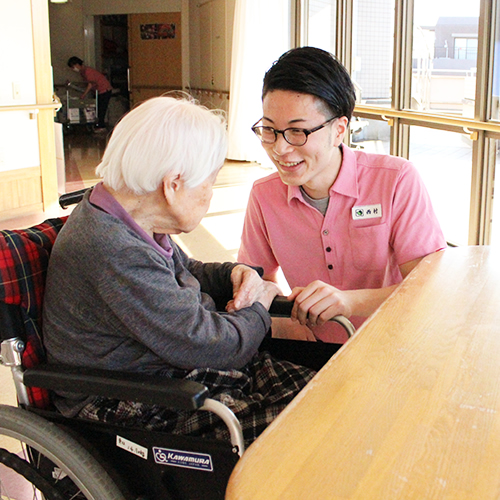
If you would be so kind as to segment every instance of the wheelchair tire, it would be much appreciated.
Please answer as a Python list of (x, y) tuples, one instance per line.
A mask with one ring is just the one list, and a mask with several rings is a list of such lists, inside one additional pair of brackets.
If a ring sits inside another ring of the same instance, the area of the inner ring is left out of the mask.
[[(49, 500), (85, 499), (90, 500), (125, 500), (123, 494), (101, 465), (82, 445), (66, 432), (54, 424), (41, 417), (21, 408), (0, 405), (0, 436), (7, 436), (20, 442), (24, 453), (20, 454), (17, 450), (1, 449), (0, 458), (2, 463), (34, 486), (42, 495), (33, 497)], [(7, 488), (0, 476), (0, 491), (9, 498)], [(30, 452), (37, 456), (37, 463), (27, 457)], [(57, 476), (63, 480), (54, 479), (54, 466), (57, 470)], [(43, 468), (38, 464), (45, 464)]]

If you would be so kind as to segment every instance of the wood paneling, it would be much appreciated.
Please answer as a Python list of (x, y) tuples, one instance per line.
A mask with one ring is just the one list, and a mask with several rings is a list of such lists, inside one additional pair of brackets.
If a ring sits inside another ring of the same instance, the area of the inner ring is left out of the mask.
[(21, 215), (42, 209), (41, 172), (39, 167), (28, 168), (4, 172), (0, 172), (0, 220), (6, 220), (18, 215)]
[(200, 5), (198, 14), (200, 18), (200, 34), (201, 70), (200, 74), (201, 78), (200, 87), (206, 89), (211, 89), (229, 91), (230, 77), (230, 63), (232, 39), (232, 26), (234, 11), (233, 4), (225, 0), (213, 0)]
[[(131, 100), (134, 105), (150, 97), (161, 95), (170, 90), (182, 88), (182, 73), (181, 12), (160, 13), (134, 14), (129, 15), (129, 52)], [(154, 33), (151, 38), (146, 38), (145, 34), (141, 35), (141, 27), (147, 27), (175, 25), (175, 38), (162, 38), (160, 33), (156, 39)]]

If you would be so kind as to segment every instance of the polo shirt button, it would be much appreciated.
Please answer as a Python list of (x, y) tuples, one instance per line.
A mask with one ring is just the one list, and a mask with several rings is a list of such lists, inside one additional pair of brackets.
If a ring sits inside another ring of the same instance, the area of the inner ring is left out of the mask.
[(326, 250), (326, 252), (331, 252), (332, 248), (331, 250), (331, 247), (327, 247)]
[(331, 265), (328, 265), (328, 269), (331, 270), (333, 269), (333, 265), (329, 264)]
[(328, 230), (324, 230), (323, 233), (324, 235), (328, 235), (329, 233), (329, 231)]

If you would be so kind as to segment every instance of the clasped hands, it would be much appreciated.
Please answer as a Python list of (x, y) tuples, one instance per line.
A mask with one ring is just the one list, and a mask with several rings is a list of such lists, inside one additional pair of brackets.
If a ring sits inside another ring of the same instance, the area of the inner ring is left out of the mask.
[(231, 272), (231, 279), (233, 286), (233, 299), (229, 301), (226, 307), (226, 311), (230, 312), (237, 311), (244, 308), (249, 307), (255, 302), (259, 302), (268, 310), (275, 296), (281, 293), (281, 291), (275, 282), (263, 280), (255, 270), (245, 265), (236, 265)]
[[(349, 299), (349, 292), (345, 292), (321, 281), (317, 280), (304, 287), (295, 287), (287, 298), (294, 303), (290, 319), (310, 328), (322, 325), (336, 315), (351, 316), (352, 310)], [(232, 270), (231, 277), (233, 288), (233, 298), (226, 306), (227, 312), (236, 311), (250, 306), (255, 302), (260, 302), (268, 310), (275, 296), (282, 293), (275, 282), (263, 280), (256, 271), (246, 265), (238, 265)]]

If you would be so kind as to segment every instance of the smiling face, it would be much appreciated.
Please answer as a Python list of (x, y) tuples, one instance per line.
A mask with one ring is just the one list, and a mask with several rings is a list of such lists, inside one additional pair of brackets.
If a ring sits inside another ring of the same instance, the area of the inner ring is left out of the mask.
[[(275, 165), (284, 184), (292, 186), (302, 186), (308, 195), (316, 199), (327, 198), (330, 189), (338, 174), (342, 160), (340, 151), (338, 147), (342, 140), (347, 127), (347, 118), (340, 117), (321, 129), (309, 135), (306, 143), (302, 146), (293, 146), (287, 143), (280, 133), (274, 144), (262, 144), (268, 155)], [(263, 100), (263, 115), (262, 124), (280, 130), (292, 127), (311, 129), (320, 125), (332, 117), (327, 114), (325, 107), (319, 99), (309, 94), (304, 94), (291, 91), (275, 90), (266, 94)]]

